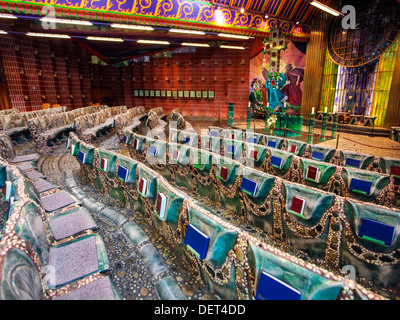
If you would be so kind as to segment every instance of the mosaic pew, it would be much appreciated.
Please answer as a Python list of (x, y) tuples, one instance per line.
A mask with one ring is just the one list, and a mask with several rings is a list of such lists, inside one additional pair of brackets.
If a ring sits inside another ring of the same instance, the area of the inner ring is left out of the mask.
[(163, 114), (163, 109), (160, 107), (156, 108), (153, 108), (148, 111), (148, 117), (146, 121), (146, 126), (152, 130), (163, 130), (167, 124), (165, 121), (167, 115)]
[(125, 131), (130, 132), (139, 125), (141, 122), (147, 115), (143, 106), (135, 107), (127, 110), (127, 112), (116, 116), (114, 120), (114, 126), (118, 136), (121, 142), (122, 142), (125, 136)]
[[(267, 145), (273, 141), (278, 143), (275, 148), (294, 153), (295, 154), (300, 157), (333, 164), (340, 166), (348, 166), (370, 171), (390, 174), (392, 169), (397, 173), (400, 171), (400, 159), (393, 158), (379, 157), (373, 155), (357, 153), (343, 150), (338, 150), (317, 145), (313, 145), (290, 139), (243, 131), (244, 141), (263, 145)], [(209, 129), (209, 135), (217, 136), (222, 138), (226, 138), (226, 129), (210, 126)], [(386, 163), (386, 166), (382, 166), (382, 163)], [(234, 130), (240, 131), (238, 128)]]
[(15, 109), (4, 109), (6, 110), (1, 110), (0, 112), (0, 116), (11, 114), (15, 113), (18, 111)]
[[(9, 207), (0, 245), (0, 298), (5, 300), (24, 299), (51, 299), (55, 300), (74, 299), (82, 300), (107, 299), (121, 299), (109, 277), (105, 275), (108, 269), (108, 259), (101, 236), (94, 232), (97, 227), (93, 219), (87, 210), (78, 206), (60, 208), (56, 211), (48, 212), (45, 202), (46, 193), (39, 194), (32, 181), (28, 178), (17, 168), (0, 159), (0, 167), (7, 172), (0, 179), (0, 187), (9, 190), (8, 182), (12, 182), (10, 197), (4, 200), (9, 201)], [(53, 191), (49, 195), (60, 194), (63, 190)]]
[(102, 134), (105, 134), (106, 132), (111, 130), (114, 124), (114, 120), (117, 115), (122, 114), (127, 112), (127, 106), (116, 106), (104, 109), (98, 112), (85, 115), (78, 117), (74, 120), (74, 127), (76, 132), (80, 138), (88, 142), (92, 141)]
[(195, 130), (191, 127), (188, 128), (184, 130), (175, 129), (170, 127), (169, 130), (169, 141), (172, 142), (178, 142), (182, 144), (194, 147), (199, 147), (200, 140)]
[[(167, 179), (179, 187), (191, 190), (229, 210), (238, 217), (259, 228), (274, 238), (284, 242), (329, 266), (340, 269), (346, 265), (346, 259), (341, 260), (344, 255), (353, 254), (352, 259), (359, 259), (359, 276), (386, 286), (388, 280), (392, 286), (398, 280), (399, 260), (395, 257), (400, 249), (400, 243), (394, 242), (384, 246), (375, 246), (369, 255), (361, 255), (358, 251), (368, 252), (368, 246), (363, 245), (365, 241), (371, 241), (371, 239), (364, 240), (348, 253), (346, 248), (349, 244), (349, 234), (354, 233), (353, 238), (360, 234), (359, 227), (361, 220), (349, 221), (344, 203), (354, 203), (362, 205), (364, 209), (374, 213), (372, 216), (377, 216), (384, 212), (388, 215), (400, 217), (400, 211), (341, 196), (289, 181), (244, 165), (234, 160), (207, 151), (169, 142), (166, 154), (170, 157), (163, 164), (171, 169)], [(147, 156), (142, 153), (149, 149), (144, 146), (143, 151), (133, 149), (130, 155), (156, 170), (156, 163), (147, 161)], [(390, 219), (383, 218), (384, 223), (388, 225), (387, 229), (398, 229), (398, 223)], [(175, 151), (183, 147), (191, 152), (181, 152), (176, 156)], [(379, 272), (388, 275), (384, 282), (380, 282), (384, 277)], [(344, 225), (351, 226), (352, 230), (348, 229), (344, 232)], [(152, 141), (147, 137), (146, 144), (150, 145)], [(362, 174), (375, 174), (364, 170)], [(372, 267), (377, 272), (369, 272)], [(133, 141), (140, 136), (136, 134)], [(392, 237), (397, 237), (395, 232)], [(382, 263), (390, 260), (390, 263)]]
[[(31, 136), (38, 146), (38, 152), (43, 153), (48, 153), (52, 152), (50, 145), (58, 139), (65, 140), (71, 130), (73, 130), (74, 120), (78, 117), (102, 110), (104, 107), (97, 106), (95, 107), (87, 107), (76, 109), (71, 111), (56, 113), (50, 113), (36, 117), (28, 120), (28, 126)], [(51, 111), (55, 109), (47, 109)]]
[(32, 166), (36, 167), (36, 164), (40, 157), (40, 155), (36, 153), (29, 154), (17, 155), (13, 145), (13, 143), (11, 139), (8, 135), (0, 134), (0, 157), (1, 157), (11, 164), (13, 164), (17, 166), (21, 165), (25, 163), (29, 163)]
[[(284, 142), (278, 140), (270, 147), (263, 145), (220, 137), (208, 136), (201, 136), (200, 145), (202, 149), (216, 153), (267, 173), (278, 176), (285, 180), (299, 183), (326, 191), (333, 192), (341, 196), (369, 202), (390, 207), (400, 208), (400, 169), (398, 174), (380, 172), (376, 172), (358, 168), (355, 163), (350, 163), (350, 160), (365, 164), (365, 168), (373, 161), (371, 157), (358, 156), (351, 153), (340, 151), (346, 159), (347, 167), (316, 160), (301, 157), (295, 154), (305, 149), (305, 145), (301, 143), (295, 144), (290, 140), (288, 145), (293, 147), (291, 152), (275, 148)], [(388, 171), (388, 167), (395, 168), (400, 164), (400, 160), (381, 158), (382, 171)], [(248, 140), (253, 141), (258, 137), (251, 136)]]
[(176, 108), (171, 111), (170, 114), (171, 119), (177, 122), (177, 128), (181, 130), (182, 130), (186, 128), (186, 121), (184, 117), (181, 112), (181, 110), (180, 108)]
[[(81, 161), (81, 173), (91, 181), (98, 178), (103, 184), (102, 190), (107, 194), (115, 197), (127, 206), (131, 206), (141, 214), (161, 232), (165, 238), (187, 262), (192, 272), (223, 299), (272, 299), (282, 298), (278, 294), (284, 286), (290, 289), (283, 297), (289, 299), (381, 299), (381, 297), (356, 284), (353, 290), (342, 276), (333, 274), (315, 265), (303, 261), (288, 253), (282, 251), (256, 239), (243, 230), (218, 217), (194, 200), (170, 185), (166, 179), (142, 163), (110, 151), (102, 150), (84, 142), (71, 132), (70, 137), (73, 154), (77, 147), (83, 154), (93, 149), (93, 159), (86, 163)], [(111, 179), (108, 170), (108, 163), (102, 160), (106, 151), (109, 159), (117, 159), (113, 169), (115, 176)], [(275, 290), (265, 283), (262, 273), (273, 280)], [(118, 194), (109, 192), (111, 186), (123, 190)], [(294, 275), (302, 280), (291, 281), (286, 275)], [(295, 297), (291, 292), (296, 292)]]

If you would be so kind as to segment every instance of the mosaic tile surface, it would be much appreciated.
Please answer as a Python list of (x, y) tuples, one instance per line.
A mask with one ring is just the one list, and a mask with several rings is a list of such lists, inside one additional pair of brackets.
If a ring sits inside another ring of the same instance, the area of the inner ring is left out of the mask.
[[(160, 300), (156, 287), (157, 283), (161, 276), (171, 276), (189, 300), (219, 300), (218, 296), (208, 290), (204, 284), (190, 273), (188, 267), (174, 250), (157, 231), (154, 227), (147, 224), (139, 213), (135, 212), (91, 186), (81, 181), (79, 164), (76, 159), (69, 154), (64, 142), (52, 146), (53, 153), (43, 155), (38, 162), (38, 169), (46, 176), (47, 180), (67, 190), (67, 186), (64, 180), (63, 171), (72, 170), (77, 185), (92, 198), (114, 209), (128, 217), (128, 221), (121, 226), (117, 226), (99, 214), (91, 212), (98, 226), (97, 232), (102, 236), (107, 249), (108, 256), (110, 263), (110, 276), (119, 291), (122, 298), (129, 300)], [(122, 231), (123, 225), (131, 221), (137, 223), (149, 237), (151, 242), (168, 266), (168, 270), (154, 277), (150, 274), (137, 249)], [(116, 150), (120, 147), (116, 134), (110, 137), (104, 137), (95, 144), (104, 148)], [(35, 145), (30, 140), (16, 146), (17, 153), (22, 154), (35, 152)]]

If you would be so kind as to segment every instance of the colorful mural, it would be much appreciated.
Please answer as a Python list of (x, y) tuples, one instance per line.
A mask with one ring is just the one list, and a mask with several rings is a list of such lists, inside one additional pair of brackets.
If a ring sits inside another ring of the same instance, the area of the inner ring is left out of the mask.
[[(272, 73), (270, 70), (270, 59), (269, 55), (265, 55), (262, 51), (255, 57), (251, 60), (250, 67), (250, 101), (253, 112), (260, 113), (264, 113), (267, 111), (286, 111), (290, 113), (299, 113), (302, 99), (302, 83), (304, 78), (305, 56), (305, 52), (300, 51), (293, 43), (289, 41), (285, 50), (279, 53), (279, 62), (278, 69)], [(266, 88), (267, 99), (257, 99), (254, 97), (262, 97), (262, 88)]]
[[(59, 9), (79, 10), (83, 12), (104, 13), (125, 15), (130, 19), (131, 17), (148, 18), (156, 18), (165, 21), (174, 21), (175, 23), (181, 19), (184, 20), (185, 24), (192, 22), (198, 24), (198, 28), (207, 27), (233, 27), (241, 29), (242, 32), (248, 33), (252, 31), (260, 32), (267, 32), (279, 25), (284, 31), (292, 36), (299, 37), (309, 37), (310, 33), (310, 27), (290, 21), (280, 20), (276, 18), (270, 18), (266, 20), (263, 15), (246, 12), (242, 13), (239, 11), (231, 8), (221, 7), (222, 18), (222, 22), (217, 21), (215, 13), (218, 7), (206, 2), (171, 0), (88, 0), (84, 1), (80, 0), (28, 0), (22, 1), (10, 0), (6, 3), (15, 3), (15, 9), (25, 11), (21, 6), (28, 5), (37, 5), (39, 6), (50, 5), (56, 8), (56, 15), (62, 15)], [(101, 15), (94, 14), (94, 19), (101, 19)], [(13, 5), (8, 8), (14, 10)]]

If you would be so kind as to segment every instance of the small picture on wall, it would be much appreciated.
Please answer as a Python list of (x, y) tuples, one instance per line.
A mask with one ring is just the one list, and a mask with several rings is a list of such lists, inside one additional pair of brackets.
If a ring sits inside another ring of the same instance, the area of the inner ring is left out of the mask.
[(200, 91), (196, 91), (196, 98), (201, 98), (202, 96), (202, 92)]
[(208, 94), (209, 99), (210, 98), (214, 98), (214, 91), (210, 90)]
[(142, 90), (139, 91), (139, 96), (142, 97), (144, 96), (144, 91)]
[(190, 98), (195, 98), (196, 97), (195, 92), (196, 91), (190, 91)]
[(189, 91), (184, 91), (184, 96), (185, 98), (189, 98)]
[(145, 96), (148, 97), (149, 95), (149, 91), (147, 90), (145, 90)]
[(172, 95), (172, 93), (169, 89), (167, 92), (167, 97), (171, 97)]
[(183, 98), (183, 91), (178, 91), (178, 96), (179, 98)]
[(138, 90), (134, 90), (134, 95), (135, 97), (139, 96), (139, 91)]
[(208, 96), (208, 91), (203, 91), (202, 96), (202, 98), (207, 98)]
[(173, 92), (172, 90), (172, 96), (175, 98), (177, 98), (178, 94), (178, 92), (174, 90)]
[(158, 90), (155, 91), (155, 96), (158, 97), (160, 97), (160, 91)]
[(150, 96), (153, 97), (155, 96), (155, 94), (154, 90), (151, 90), (150, 92)]
[(161, 97), (166, 97), (166, 91), (162, 90), (161, 93)]

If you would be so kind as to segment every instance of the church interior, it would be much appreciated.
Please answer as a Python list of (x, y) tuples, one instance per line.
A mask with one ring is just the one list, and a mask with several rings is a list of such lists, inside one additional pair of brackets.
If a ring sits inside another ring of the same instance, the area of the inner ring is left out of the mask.
[(23, 0), (0, 0), (0, 191), (0, 300), (134, 300), (173, 301), (330, 300), (400, 300), (400, 71), (400, 1), (396, 0), (138, 0)]

